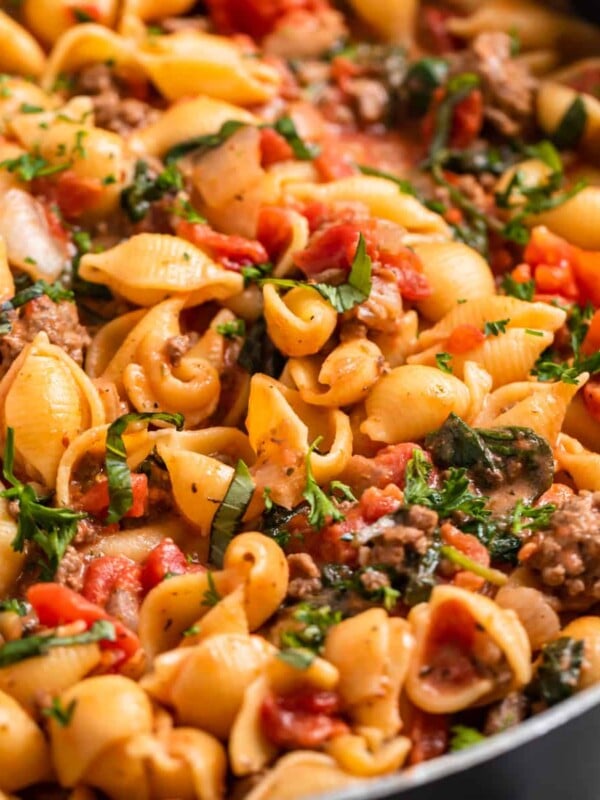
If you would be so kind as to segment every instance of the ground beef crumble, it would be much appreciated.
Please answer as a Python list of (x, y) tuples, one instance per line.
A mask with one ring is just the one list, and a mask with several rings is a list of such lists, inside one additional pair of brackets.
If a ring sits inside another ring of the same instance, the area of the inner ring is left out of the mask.
[(582, 491), (554, 513), (548, 529), (534, 532), (524, 544), (522, 559), (527, 566), (536, 573), (547, 590), (559, 599), (562, 610), (587, 610), (600, 600), (600, 492), (586, 492)]
[(362, 547), (359, 554), (359, 560), (362, 566), (386, 566), (401, 574), (407, 571), (408, 563), (416, 556), (424, 555), (431, 543), (434, 531), (438, 523), (438, 515), (430, 509), (414, 504), (410, 509), (403, 513), (403, 521), (385, 530), (371, 542), (371, 546)]
[(322, 587), (321, 574), (319, 568), (310, 555), (305, 553), (287, 555), (287, 558), (290, 574), (288, 586), (288, 598), (296, 600), (303, 600), (321, 591)]
[(56, 303), (47, 296), (43, 295), (30, 301), (19, 309), (9, 313), (11, 331), (0, 338), (0, 375), (4, 374), (26, 345), (32, 341), (40, 331), (46, 332), (51, 343), (60, 347), (79, 365), (83, 364), (84, 351), (91, 341), (90, 337), (85, 328), (80, 324), (76, 304), (67, 301)]

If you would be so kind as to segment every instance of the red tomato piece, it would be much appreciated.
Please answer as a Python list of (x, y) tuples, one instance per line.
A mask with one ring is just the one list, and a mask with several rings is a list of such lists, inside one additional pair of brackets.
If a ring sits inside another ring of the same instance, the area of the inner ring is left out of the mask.
[(588, 330), (581, 346), (581, 350), (584, 355), (590, 355), (600, 350), (600, 310), (597, 310), (590, 321)]
[(291, 147), (284, 137), (272, 128), (267, 127), (261, 129), (260, 134), (261, 164), (263, 168), (282, 161), (291, 160), (295, 157)]
[(318, 231), (314, 234), (305, 250), (294, 255), (294, 263), (309, 277), (330, 269), (344, 269), (349, 270), (356, 251), (361, 230), (356, 223), (343, 223), (342, 224), (332, 225)]
[[(83, 494), (78, 503), (80, 509), (95, 516), (105, 517), (109, 507), (109, 499), (108, 482), (107, 478), (102, 478)], [(147, 513), (148, 499), (148, 480), (146, 475), (141, 473), (131, 473), (131, 481), (133, 504), (124, 516), (130, 518), (138, 518), (143, 516)]]
[(434, 7), (430, 5), (422, 6), (420, 14), (423, 21), (425, 36), (428, 48), (439, 54), (450, 52), (457, 49), (457, 41), (448, 30), (448, 19), (453, 15), (451, 11)]
[(576, 282), (579, 287), (581, 294), (581, 302), (589, 301), (595, 306), (600, 306), (600, 251), (587, 251), (577, 248), (577, 254), (573, 264), (573, 270)]
[(171, 538), (166, 538), (151, 551), (143, 567), (141, 575), (142, 587), (146, 593), (163, 580), (170, 574), (178, 575), (203, 569), (198, 565), (188, 563), (184, 554)]
[(257, 238), (265, 248), (270, 258), (275, 260), (283, 254), (291, 239), (292, 231), (288, 209), (275, 206), (264, 206), (259, 213), (257, 231)]
[[(420, 446), (411, 442), (407, 442), (385, 447), (377, 453), (374, 459), (375, 465), (386, 469), (385, 479), (385, 483), (392, 483), (403, 489), (405, 482), (406, 467), (408, 463), (413, 457), (416, 450), (423, 450)], [(380, 484), (380, 488), (385, 488)]]
[(317, 13), (328, 7), (328, 3), (324, 0), (207, 0), (206, 4), (215, 28), (221, 33), (230, 33), (239, 32), (246, 33), (256, 39), (260, 39), (272, 31), (283, 17), (294, 11), (305, 10), (311, 13)]
[(476, 139), (480, 132), (483, 125), (483, 97), (480, 89), (474, 89), (463, 100), (456, 104), (453, 114), (452, 127), (450, 139), (450, 146), (461, 149), (468, 147)]
[(85, 573), (82, 595), (88, 600), (100, 606), (104, 607), (116, 589), (122, 589), (134, 595), (141, 595), (141, 567), (130, 559), (123, 556), (102, 556), (91, 561)]
[(535, 278), (536, 290), (543, 294), (554, 295), (558, 295), (567, 299), (576, 300), (579, 298), (579, 290), (575, 281), (571, 265), (567, 263), (563, 263), (555, 266), (543, 264), (536, 267), (535, 272)]
[(267, 262), (269, 258), (267, 251), (259, 241), (247, 239), (241, 236), (218, 233), (203, 223), (192, 223), (181, 219), (176, 226), (176, 234), (202, 249), (207, 250), (225, 267), (236, 271), (242, 266)]
[(385, 489), (381, 489), (377, 487), (373, 486), (365, 490), (362, 494), (359, 502), (361, 513), (366, 523), (371, 524), (383, 516), (395, 512), (402, 504), (402, 494), (399, 488), (391, 484)]
[(100, 180), (96, 178), (83, 177), (70, 170), (66, 170), (48, 178), (37, 178), (32, 185), (32, 191), (43, 195), (51, 202), (56, 203), (63, 215), (70, 220), (76, 220), (84, 213), (96, 206), (103, 193), (103, 188)]
[(95, 621), (104, 620), (110, 621), (114, 626), (116, 634), (116, 641), (100, 641), (101, 648), (120, 650), (123, 654), (123, 660), (129, 659), (139, 651), (140, 645), (138, 637), (119, 620), (114, 618), (99, 606), (89, 601), (80, 594), (58, 583), (38, 583), (30, 586), (26, 593), (27, 599), (36, 613), (41, 624), (50, 627), (55, 627), (77, 621), (84, 621), (90, 628)]
[(339, 699), (336, 693), (309, 689), (304, 689), (287, 696), (270, 694), (264, 699), (260, 711), (260, 717), (263, 730), (268, 739), (279, 747), (289, 749), (317, 747), (335, 736), (346, 733), (350, 730), (344, 721), (332, 715), (339, 709)]
[(473, 325), (469, 324), (463, 324), (456, 327), (451, 333), (446, 342), (445, 347), (447, 351), (453, 354), (462, 354), (470, 351), (477, 347), (485, 341), (485, 336), (483, 332)]
[(351, 176), (357, 174), (357, 170), (353, 164), (349, 155), (340, 148), (340, 141), (329, 141), (321, 145), (321, 151), (319, 155), (313, 162), (321, 179), (327, 182)]

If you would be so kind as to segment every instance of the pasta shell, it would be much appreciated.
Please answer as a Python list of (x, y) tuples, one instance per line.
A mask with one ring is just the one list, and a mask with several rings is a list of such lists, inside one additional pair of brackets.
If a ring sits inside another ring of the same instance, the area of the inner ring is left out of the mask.
[(280, 758), (273, 768), (265, 775), (257, 786), (247, 795), (246, 800), (298, 800), (309, 795), (316, 795), (348, 787), (359, 783), (364, 783), (339, 767), (336, 760), (324, 754), (311, 751), (295, 751)]
[(507, 319), (506, 328), (526, 328), (554, 332), (562, 326), (566, 319), (566, 313), (563, 309), (541, 302), (528, 302), (507, 296), (492, 294), (454, 305), (449, 312), (432, 327), (421, 332), (416, 342), (418, 352), (436, 343), (440, 343), (447, 339), (456, 327), (468, 324), (483, 330), (486, 322)]
[(490, 267), (477, 251), (460, 242), (425, 242), (414, 246), (415, 252), (419, 258), (425, 275), (432, 289), (432, 295), (417, 304), (419, 312), (431, 321), (439, 320), (456, 306), (459, 300), (468, 300), (489, 296), (495, 292), (495, 285)]
[[(25, 24), (38, 39), (48, 46), (54, 44), (64, 32), (77, 23), (72, 4), (66, 0), (28, 0), (24, 0), (21, 10)], [(101, 24), (110, 28), (116, 22), (117, 4), (116, 0), (98, 0), (94, 6), (94, 17)]]
[(26, 553), (13, 550), (12, 543), (17, 533), (17, 524), (15, 520), (8, 512), (8, 501), (4, 498), (0, 498), (0, 597), (10, 596), (14, 585), (25, 563)]
[(350, 734), (343, 734), (330, 740), (325, 746), (326, 752), (335, 758), (340, 767), (349, 773), (365, 778), (392, 773), (397, 771), (402, 767), (413, 745), (411, 739), (399, 736), (385, 742), (373, 752), (369, 747), (364, 736)]
[(277, 749), (269, 740), (264, 733), (260, 718), (260, 710), (263, 702), (269, 691), (269, 686), (265, 676), (260, 676), (245, 690), (244, 697), (239, 711), (231, 728), (228, 746), (228, 753), (232, 772), (238, 777), (260, 772), (277, 754)]
[[(186, 305), (194, 305), (216, 299), (223, 300), (241, 291), (243, 282), (241, 275), (220, 267), (198, 248), (182, 239), (162, 234), (139, 234), (106, 251), (83, 256), (80, 263), (80, 274), (84, 279), (109, 286), (114, 291), (134, 303), (145, 306), (153, 305), (173, 295), (187, 295)], [(127, 274), (123, 270), (123, 265), (128, 265)]]
[[(488, 598), (457, 587), (447, 586), (435, 586), (429, 602), (414, 607), (408, 616), (416, 641), (416, 650), (410, 661), (406, 682), (406, 691), (411, 701), (418, 707), (430, 713), (453, 713), (474, 705), (488, 703), (526, 685), (531, 678), (531, 651), (527, 633), (513, 611), (501, 608)], [(448, 656), (445, 649), (463, 666), (464, 674), (460, 681), (453, 675), (449, 678), (443, 665)]]
[(61, 786), (72, 787), (80, 782), (95, 759), (116, 742), (139, 733), (149, 733), (152, 728), (152, 707), (146, 694), (135, 681), (118, 675), (103, 675), (86, 679), (60, 694), (60, 702), (65, 709), (74, 700), (74, 709), (69, 725), (61, 726), (54, 719), (50, 719), (49, 728), (53, 761)]
[(264, 314), (269, 336), (280, 351), (289, 356), (303, 356), (317, 353), (331, 336), (337, 324), (338, 315), (335, 309), (322, 297), (316, 291), (306, 287), (295, 287), (283, 296), (279, 294), (275, 286), (268, 284), (263, 287)]
[(564, 434), (559, 434), (555, 454), (558, 468), (568, 473), (573, 480), (578, 490), (600, 491), (600, 454), (587, 450), (576, 440)]
[(47, 654), (26, 659), (11, 665), (0, 668), (0, 691), (5, 692), (15, 698), (32, 716), (39, 712), (37, 700), (41, 688), (51, 695), (55, 695), (73, 686), (93, 670), (100, 663), (100, 650), (98, 644), (88, 644), (69, 647), (51, 648)]
[(171, 101), (199, 93), (235, 104), (250, 105), (266, 102), (274, 96), (281, 81), (276, 70), (259, 59), (245, 57), (240, 47), (230, 39), (195, 31), (183, 32), (157, 37), (146, 43), (145, 48), (138, 51), (137, 58), (149, 77), (163, 95)]
[(428, 433), (440, 426), (451, 412), (464, 417), (470, 405), (469, 389), (457, 378), (432, 367), (419, 365), (398, 366), (378, 381), (365, 401), (367, 417), (360, 427), (361, 431), (375, 441), (390, 444), (421, 439)]
[(367, 0), (350, 0), (350, 5), (359, 17), (365, 21), (384, 41), (407, 44), (412, 43), (418, 10), (418, 3), (414, 0), (406, 0), (400, 4), (394, 0), (380, 0), (376, 3), (372, 3)]
[(46, 61), (45, 54), (35, 39), (24, 27), (20, 25), (7, 14), (0, 10), (0, 40), (3, 44), (0, 54), (0, 71), (4, 73), (15, 73), (27, 76), (39, 77), (44, 69)]
[(14, 699), (0, 690), (0, 793), (23, 789), (28, 786), (51, 779), (52, 774), (48, 746), (42, 732), (35, 723)]
[[(54, 487), (59, 462), (69, 442), (85, 429), (104, 423), (104, 410), (95, 388), (87, 376), (61, 348), (50, 344), (46, 333), (40, 332), (31, 344), (22, 351), (0, 383), (0, 402), (3, 433), (8, 426), (15, 430), (15, 455), (30, 476), (50, 487)], [(32, 417), (31, 408), (37, 409)], [(39, 448), (42, 440), (45, 448)]]

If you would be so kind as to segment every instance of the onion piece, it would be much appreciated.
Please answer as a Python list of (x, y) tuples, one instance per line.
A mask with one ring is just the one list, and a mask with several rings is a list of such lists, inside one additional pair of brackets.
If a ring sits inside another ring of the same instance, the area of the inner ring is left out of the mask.
[(0, 235), (5, 241), (8, 261), (10, 265), (26, 272), (33, 280), (44, 279), (50, 282), (56, 280), (66, 265), (66, 252), (52, 236), (42, 205), (29, 194), (21, 189), (13, 188), (6, 192), (0, 199)]

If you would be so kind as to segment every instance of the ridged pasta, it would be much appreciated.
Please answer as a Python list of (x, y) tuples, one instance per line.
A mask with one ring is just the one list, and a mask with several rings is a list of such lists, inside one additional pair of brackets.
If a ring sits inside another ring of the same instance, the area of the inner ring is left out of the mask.
[(46, 59), (44, 52), (33, 36), (6, 13), (0, 9), (0, 40), (4, 43), (0, 57), (0, 71), (20, 74), (25, 76), (29, 75), (39, 77), (44, 70)]
[(43, 733), (17, 702), (4, 692), (0, 690), (0, 791), (8, 792), (23, 789), (28, 786), (51, 778), (52, 772), (48, 748)]

